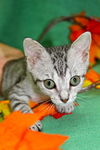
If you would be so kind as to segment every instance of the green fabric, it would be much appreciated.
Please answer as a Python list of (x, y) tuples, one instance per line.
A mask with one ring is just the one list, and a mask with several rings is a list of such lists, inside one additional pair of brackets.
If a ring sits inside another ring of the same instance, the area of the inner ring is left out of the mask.
[[(22, 49), (22, 42), (25, 37), (32, 37), (33, 39), (37, 39), (37, 38), (43, 29), (46, 24), (52, 19), (61, 16), (67, 16), (73, 14), (78, 13), (82, 11), (86, 11), (87, 14), (91, 16), (100, 16), (100, 1), (98, 0), (91, 0), (93, 1), (87, 0), (0, 0), (0, 41), (8, 44), (9, 45)], [(69, 31), (68, 26), (66, 23), (61, 23), (55, 27), (49, 32), (44, 40), (43, 44), (47, 46), (50, 45), (62, 45), (66, 43), (67, 43), (68, 31)]]
[[(60, 147), (64, 150), (100, 150), (100, 89), (93, 89), (89, 91), (78, 95), (77, 101), (79, 104), (79, 106), (75, 107), (75, 111), (71, 115), (63, 116), (63, 117), (59, 119), (55, 119), (49, 116), (50, 117), (45, 118), (45, 120), (43, 120), (44, 130), (47, 133), (54, 133), (66, 135), (70, 136), (70, 139), (63, 144), (64, 145)], [(100, 64), (98, 64), (95, 68), (95, 70), (98, 70), (100, 74)]]
[[(87, 15), (100, 17), (100, 1), (98, 0), (91, 0), (93, 1), (87, 0), (1, 0), (0, 3), (0, 42), (2, 42), (14, 47), (22, 49), (22, 42), (25, 37), (32, 37), (33, 39), (37, 39), (44, 27), (49, 21), (50, 20), (59, 16), (67, 16), (73, 14), (78, 13), (83, 10), (86, 11)], [(65, 150), (100, 150), (100, 90), (92, 90), (90, 91), (80, 95), (78, 99), (77, 99), (80, 104), (80, 106), (76, 107), (75, 110), (72, 115), (64, 116), (62, 118), (58, 119), (57, 120), (51, 117), (47, 117), (43, 122), (44, 128), (44, 132), (51, 133), (56, 133), (70, 136), (70, 139), (61, 147)], [(64, 23), (60, 23), (62, 24), (59, 24), (50, 31), (42, 42), (44, 46), (61, 45), (65, 44), (69, 41), (67, 39), (69, 31), (68, 27), (70, 25), (65, 23)], [(100, 72), (100, 63), (95, 69)]]

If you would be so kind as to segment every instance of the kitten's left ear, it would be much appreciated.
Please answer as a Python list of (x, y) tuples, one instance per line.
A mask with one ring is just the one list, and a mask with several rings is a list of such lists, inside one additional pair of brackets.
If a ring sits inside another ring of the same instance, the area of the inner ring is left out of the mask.
[(82, 34), (72, 43), (72, 44), (68, 52), (68, 62), (67, 62), (69, 67), (72, 68), (73, 66), (73, 65), (80, 70), (81, 68), (81, 72), (83, 68), (84, 72), (86, 71), (89, 63), (89, 51), (91, 43), (91, 34), (90, 32), (86, 32)]
[(81, 34), (73, 43), (71, 46), (71, 48), (75, 49), (79, 51), (83, 51), (87, 52), (90, 48), (91, 42), (91, 33), (89, 32), (84, 32), (86, 33)]
[(84, 63), (89, 60), (86, 59), (89, 59), (89, 51), (91, 43), (91, 33), (90, 32), (86, 32), (82, 34), (73, 42), (73, 44), (71, 46), (72, 49), (74, 49), (74, 52), (78, 55), (79, 55), (80, 58), (78, 59), (81, 59), (83, 62)]

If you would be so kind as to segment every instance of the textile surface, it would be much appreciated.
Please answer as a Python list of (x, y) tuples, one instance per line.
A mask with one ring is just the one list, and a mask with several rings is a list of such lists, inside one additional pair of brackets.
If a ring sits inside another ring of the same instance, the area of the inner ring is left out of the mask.
[[(26, 37), (30, 37), (36, 40), (43, 29), (48, 22), (52, 19), (61, 16), (67, 16), (78, 13), (84, 10), (89, 16), (93, 16), (100, 17), (100, 0), (74, 0), (76, 1), (70, 0), (34, 0), (0, 0), (0, 42), (19, 49), (23, 49), (23, 39)], [(72, 115), (63, 116), (63, 117), (59, 119), (55, 119), (51, 117), (47, 117), (42, 121), (44, 126), (43, 131), (47, 133), (56, 133), (70, 136), (70, 139), (62, 146), (63, 150), (96, 150), (100, 150), (100, 90), (96, 89), (87, 92), (79, 95), (77, 99), (80, 105), (76, 108)], [(69, 31), (68, 27), (69, 25), (64, 22), (57, 25), (49, 32), (41, 43), (45, 46), (51, 46), (62, 45), (68, 43), (68, 37)], [(100, 73), (100, 63), (94, 68)]]

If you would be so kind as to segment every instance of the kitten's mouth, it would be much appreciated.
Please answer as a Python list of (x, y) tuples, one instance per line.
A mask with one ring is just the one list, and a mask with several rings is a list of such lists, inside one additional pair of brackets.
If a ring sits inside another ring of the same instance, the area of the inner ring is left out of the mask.
[(69, 100), (67, 99), (61, 99), (62, 102), (65, 103)]

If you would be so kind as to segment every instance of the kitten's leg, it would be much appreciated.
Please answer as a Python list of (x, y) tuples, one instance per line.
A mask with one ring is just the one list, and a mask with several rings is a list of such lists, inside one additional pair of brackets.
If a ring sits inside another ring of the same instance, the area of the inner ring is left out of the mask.
[[(22, 85), (18, 84), (12, 88), (9, 92), (8, 98), (11, 100), (10, 105), (12, 110), (14, 111), (18, 111), (19, 110), (24, 113), (33, 113), (33, 112), (29, 106), (28, 103), (29, 99), (30, 99), (28, 95), (25, 95), (28, 93), (25, 93), (24, 88), (23, 90)], [(38, 122), (31, 126), (30, 128), (31, 130), (40, 131), (42, 129), (42, 125), (40, 121), (38, 121)]]

